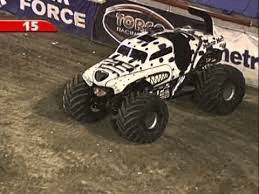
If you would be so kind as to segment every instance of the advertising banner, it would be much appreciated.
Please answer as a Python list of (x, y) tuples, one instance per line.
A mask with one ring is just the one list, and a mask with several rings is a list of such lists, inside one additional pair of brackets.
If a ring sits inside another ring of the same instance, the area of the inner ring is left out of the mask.
[(124, 39), (134, 35), (138, 33), (149, 29), (155, 27), (161, 27), (167, 29), (171, 29), (182, 26), (189, 25), (194, 28), (204, 30), (206, 25), (200, 20), (166, 11), (149, 6), (138, 4), (134, 2), (129, 1), (117, 0), (110, 0), (105, 3), (101, 8), (96, 18), (95, 25), (95, 35), (94, 39), (101, 42), (110, 42), (116, 45)]
[(223, 28), (215, 25), (214, 29), (214, 33), (223, 35), (225, 40), (227, 44), (222, 56), (222, 63), (234, 66), (235, 67), (242, 71), (246, 79), (247, 85), (253, 86), (254, 87), (258, 87), (258, 67), (259, 63), (258, 44), (258, 36), (251, 34), (243, 32), (236, 31), (229, 29)]
[(44, 19), (49, 21), (60, 28), (61, 30), (71, 32), (85, 36), (89, 38), (93, 37), (92, 31), (94, 24), (95, 16), (99, 9), (98, 5), (92, 2), (85, 0), (78, 0), (74, 1), (70, 0), (13, 0), (0, 0), (0, 5), (1, 9), (9, 12), (18, 17), (24, 18), (35, 19)]
[(109, 0), (103, 4), (99, 4), (86, 0), (37, 0), (0, 0), (0, 9), (7, 11), (18, 17), (33, 19), (44, 19), (49, 21), (64, 31), (75, 33), (94, 40), (105, 43), (117, 45), (123, 39), (153, 27), (162, 27), (168, 29), (172, 29), (179, 26), (190, 25), (194, 28), (201, 29), (205, 28), (204, 24), (201, 21), (188, 17), (148, 6), (141, 5), (134, 2), (123, 0)]

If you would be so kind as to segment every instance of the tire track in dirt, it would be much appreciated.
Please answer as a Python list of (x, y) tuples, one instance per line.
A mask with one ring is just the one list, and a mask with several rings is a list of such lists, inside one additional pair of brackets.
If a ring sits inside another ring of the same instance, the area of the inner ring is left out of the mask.
[[(184, 100), (176, 100), (177, 103), (170, 106), (170, 111), (175, 116), (170, 120), (168, 128), (170, 129), (174, 129), (174, 132), (168, 133), (168, 130), (164, 136), (169, 143), (178, 145), (172, 150), (177, 150), (177, 147), (189, 151), (185, 154), (178, 152), (182, 159), (189, 162), (184, 166), (189, 170), (196, 165), (192, 165), (193, 161), (200, 163), (203, 163), (216, 174), (222, 174), (239, 179), (249, 176), (249, 180), (253, 182), (253, 184), (258, 186), (257, 179), (258, 167), (258, 160), (256, 156), (258, 155), (257, 138), (257, 133), (256, 129), (257, 123), (256, 117), (250, 118), (237, 110), (233, 114), (222, 117), (223, 116), (215, 116), (204, 113), (197, 109), (194, 104), (189, 104), (189, 102)], [(256, 113), (257, 111), (257, 104), (252, 105), (244, 102), (239, 108), (249, 107), (249, 111)], [(187, 103), (187, 106), (191, 106), (189, 110), (181, 111), (186, 108), (186, 105), (183, 109), (183, 103)], [(249, 128), (247, 128), (247, 123), (243, 120), (250, 120)], [(196, 126), (194, 128), (189, 126)], [(248, 133), (245, 131), (251, 131)]]
[[(1, 56), (4, 57), (1, 63), (5, 63), (6, 65), (3, 64), (7, 71), (8, 72), (12, 72), (9, 70), (15, 70), (10, 68), (15, 66), (15, 69), (22, 71), (25, 75), (31, 73), (30, 70), (34, 70), (39, 75), (53, 75), (48, 77), (49, 78), (64, 78), (64, 74), (67, 73), (68, 69), (72, 71), (74, 67), (81, 67), (81, 69), (87, 68), (82, 65), (90, 61), (97, 61), (98, 57), (93, 54), (86, 57), (86, 54), (81, 51), (79, 52), (77, 57), (71, 54), (67, 56), (67, 52), (64, 52), (65, 49), (57, 47), (56, 45), (52, 45), (51, 41), (49, 41), (37, 48), (31, 48), (31, 44), (23, 44), (17, 47), (15, 44), (10, 43), (15, 42), (18, 37), (13, 37), (11, 36), (8, 41), (1, 44), (4, 45), (8, 45), (9, 48), (1, 52)], [(15, 63), (11, 63), (9, 62), (15, 60)], [(45, 79), (47, 83), (50, 79)], [(12, 56), (7, 58), (3, 56)], [(36, 43), (40, 43), (39, 39)], [(27, 65), (28, 61), (31, 64)], [(21, 67), (20, 64), (25, 64)], [(8, 69), (8, 62), (10, 67)], [(75, 52), (78, 52), (76, 49)], [(42, 79), (46, 77), (42, 77)]]

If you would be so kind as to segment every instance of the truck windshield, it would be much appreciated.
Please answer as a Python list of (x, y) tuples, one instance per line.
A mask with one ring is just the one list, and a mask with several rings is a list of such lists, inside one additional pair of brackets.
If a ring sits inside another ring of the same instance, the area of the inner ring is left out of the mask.
[(144, 63), (145, 62), (147, 57), (147, 53), (139, 50), (133, 49), (132, 50), (132, 51), (130, 55), (130, 57), (134, 58), (133, 59), (129, 61), (131, 63), (135, 61), (141, 61), (141, 63)]
[(117, 52), (123, 55), (123, 56), (127, 56), (129, 53), (131, 48), (124, 45), (123, 45), (119, 47)]

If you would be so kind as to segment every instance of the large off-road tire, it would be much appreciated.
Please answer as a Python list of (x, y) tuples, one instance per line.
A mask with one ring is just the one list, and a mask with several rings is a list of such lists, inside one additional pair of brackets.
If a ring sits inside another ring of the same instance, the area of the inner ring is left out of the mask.
[(245, 93), (245, 80), (242, 73), (237, 69), (231, 66), (220, 64), (215, 64), (204, 70), (203, 75), (201, 81), (194, 94), (195, 100), (201, 108), (208, 112), (211, 112), (215, 114), (221, 115), (225, 115), (230, 113), (234, 111), (242, 101)]
[(94, 122), (98, 121), (106, 116), (107, 112), (105, 109), (96, 108), (94, 107), (92, 102), (93, 92), (92, 90), (86, 83), (83, 79), (81, 75), (77, 75), (75, 78), (67, 83), (64, 90), (63, 101), (63, 105), (64, 109), (79, 121), (82, 122)]
[(149, 143), (153, 142), (159, 138), (163, 133), (166, 127), (168, 120), (168, 110), (167, 106), (164, 101), (163, 101), (157, 96), (153, 94), (143, 93), (131, 93), (125, 97), (125, 101), (123, 101), (121, 107), (118, 111), (118, 114), (115, 116), (114, 125), (115, 128), (122, 137), (127, 139), (130, 141), (138, 143)]

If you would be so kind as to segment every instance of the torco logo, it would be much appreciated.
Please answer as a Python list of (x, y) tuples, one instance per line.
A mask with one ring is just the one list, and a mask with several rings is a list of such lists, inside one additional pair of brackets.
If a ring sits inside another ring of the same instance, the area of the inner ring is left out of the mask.
[(155, 27), (161, 27), (167, 29), (172, 29), (174, 28), (171, 23), (164, 18), (160, 15), (153, 11), (145, 7), (137, 5), (131, 4), (120, 4), (107, 8), (103, 18), (103, 25), (108, 34), (115, 39), (119, 43), (130, 36), (132, 36), (140, 32), (146, 31), (147, 29)]

